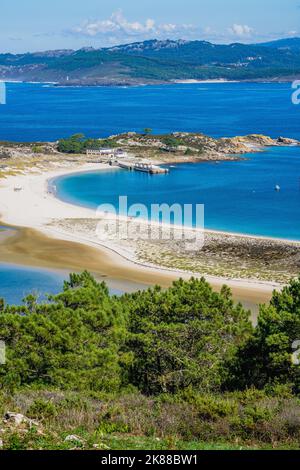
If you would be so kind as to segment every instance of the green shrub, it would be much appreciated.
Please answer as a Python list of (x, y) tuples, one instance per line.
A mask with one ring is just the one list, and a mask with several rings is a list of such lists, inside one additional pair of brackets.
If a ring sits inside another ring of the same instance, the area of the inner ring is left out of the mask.
[(38, 154), (43, 153), (43, 146), (39, 145), (34, 145), (32, 148), (33, 153)]
[(207, 420), (216, 420), (219, 418), (231, 416), (236, 415), (238, 411), (237, 403), (231, 400), (227, 399), (221, 399), (217, 397), (213, 396), (198, 396), (195, 400), (195, 406), (200, 418)]
[(45, 419), (50, 418), (56, 415), (57, 414), (57, 410), (55, 405), (50, 401), (46, 401), (43, 399), (39, 398), (34, 401), (29, 408), (26, 413), (28, 417), (35, 419)]

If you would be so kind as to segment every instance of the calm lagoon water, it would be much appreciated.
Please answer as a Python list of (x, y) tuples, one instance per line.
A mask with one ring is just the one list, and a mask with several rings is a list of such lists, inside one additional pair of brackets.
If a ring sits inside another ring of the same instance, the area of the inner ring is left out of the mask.
[[(66, 272), (6, 264), (0, 263), (0, 298), (5, 299), (6, 303), (13, 305), (20, 305), (25, 297), (30, 294), (37, 294), (40, 301), (45, 301), (50, 294), (55, 295), (62, 291), (63, 282), (69, 278), (69, 274)], [(144, 287), (129, 284), (126, 289), (115, 281), (103, 279), (107, 282), (111, 295), (122, 295), (125, 290), (132, 291), (137, 290)]]
[(62, 290), (63, 282), (68, 277), (60, 272), (59, 272), (42, 269), (35, 269), (35, 268), (4, 264), (0, 263), (0, 297), (5, 299), (6, 302), (10, 304), (18, 305), (22, 303), (23, 298), (32, 293), (39, 295), (40, 300), (45, 300), (47, 294), (56, 294)]
[[(152, 203), (160, 204), (164, 203), (197, 204), (205, 204), (205, 228), (289, 239), (300, 240), (300, 147), (275, 147), (263, 152), (249, 155), (246, 161), (192, 164), (179, 164), (171, 167), (168, 175), (151, 175), (123, 170), (111, 170), (70, 175), (56, 179), (55, 184), (58, 197), (66, 201), (96, 209), (100, 204), (107, 203), (117, 208), (119, 196), (128, 196), (128, 204), (143, 203), (149, 208)], [(281, 191), (275, 192), (275, 185), (280, 185)]]

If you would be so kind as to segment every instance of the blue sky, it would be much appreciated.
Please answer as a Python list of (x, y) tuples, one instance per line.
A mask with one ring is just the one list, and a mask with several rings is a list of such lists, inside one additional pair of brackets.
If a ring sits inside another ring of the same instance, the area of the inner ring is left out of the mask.
[(256, 42), (283, 37), (289, 37), (300, 35), (300, 0), (96, 0), (1, 0), (0, 9), (0, 52), (20, 52), (62, 48), (101, 47), (153, 38), (164, 39), (203, 39), (218, 43), (239, 42)]

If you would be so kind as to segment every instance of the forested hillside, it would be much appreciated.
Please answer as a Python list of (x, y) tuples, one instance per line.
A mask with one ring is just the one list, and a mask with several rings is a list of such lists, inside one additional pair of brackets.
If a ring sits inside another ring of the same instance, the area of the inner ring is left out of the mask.
[(11, 54), (0, 54), (0, 79), (6, 79), (44, 81), (52, 81), (62, 84), (76, 84), (89, 85), (153, 83), (170, 82), (177, 80), (195, 79), (199, 80), (214, 79), (241, 80), (255, 80), (266, 79), (271, 80), (290, 79), (300, 73), (299, 38), (270, 43), (251, 45), (236, 43), (228, 45), (213, 44), (206, 41), (162, 41), (154, 40), (102, 49), (85, 48), (77, 51), (69, 50), (50, 51), (15, 55)]
[(0, 365), (0, 412), (4, 417), (2, 434), (3, 446), (8, 449), (41, 448), (153, 448), (157, 449), (246, 448), (290, 448), (298, 446), (300, 435), (299, 366), (292, 363), (293, 341), (300, 339), (300, 281), (294, 281), (280, 293), (274, 293), (270, 306), (262, 306), (257, 327), (252, 327), (248, 312), (233, 302), (230, 290), (225, 286), (219, 294), (215, 293), (204, 279), (175, 282), (171, 288), (163, 290), (158, 287), (121, 297), (110, 296), (106, 285), (98, 283), (86, 272), (80, 275), (72, 274), (59, 295), (49, 298), (48, 303), (39, 303), (33, 295), (26, 298), (23, 306), (9, 306), (0, 301), (0, 339), (6, 343), (6, 364)]

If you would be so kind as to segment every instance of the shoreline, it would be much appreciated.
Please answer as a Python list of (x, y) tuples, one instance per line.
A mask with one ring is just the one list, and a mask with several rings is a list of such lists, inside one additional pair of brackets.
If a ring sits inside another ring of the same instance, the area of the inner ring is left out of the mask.
[[(275, 237), (264, 235), (252, 234), (214, 229), (206, 228), (202, 230), (192, 227), (185, 227), (185, 231), (202, 232), (205, 234), (231, 236), (243, 239), (248, 239), (284, 243), (299, 245), (300, 247), (300, 240), (294, 239)], [(122, 171), (121, 168), (113, 166), (109, 167), (104, 164), (104, 168), (85, 170), (78, 170), (67, 172), (64, 174), (51, 177), (46, 180), (46, 185), (49, 193), (57, 200), (63, 203), (74, 207), (78, 207), (95, 212), (95, 210), (87, 206), (73, 203), (65, 200), (58, 197), (56, 191), (52, 191), (51, 188), (52, 182), (60, 178), (64, 178), (66, 176), (78, 175), (82, 173), (92, 173), (96, 171), (106, 170), (109, 169)], [(115, 218), (114, 214), (111, 214), (112, 220), (114, 219), (128, 221), (128, 216), (117, 215)], [(150, 221), (152, 226), (164, 226), (169, 227), (169, 224), (165, 223), (158, 223), (154, 221)], [(182, 227), (172, 224), (172, 227), (180, 229)], [(145, 219), (144, 222), (146, 226), (150, 222)], [(206, 163), (205, 161), (195, 163)], [(187, 163), (185, 160), (181, 163)], [(196, 162), (187, 162), (192, 164)], [(173, 164), (177, 164), (182, 162), (179, 162)], [(139, 219), (140, 223), (141, 219)]]
[[(90, 248), (94, 254), (98, 253), (99, 263), (98, 272), (108, 272), (119, 279), (125, 279), (143, 284), (151, 285), (159, 283), (164, 287), (170, 285), (172, 281), (181, 277), (188, 279), (192, 276), (201, 276), (199, 274), (153, 265), (132, 259), (121, 247), (118, 251), (108, 244), (86, 238), (78, 234), (71, 234), (50, 226), (51, 221), (59, 219), (86, 219), (95, 220), (99, 217), (94, 210), (71, 204), (61, 201), (48, 191), (48, 180), (62, 176), (89, 171), (99, 171), (107, 169), (107, 165), (86, 163), (82, 165), (65, 165), (46, 172), (34, 173), (28, 171), (21, 175), (10, 176), (0, 181), (0, 218), (5, 224), (15, 227), (21, 227), (21, 236), (27, 233), (27, 237), (38, 234), (49, 239), (48, 243), (65, 242)], [(226, 283), (233, 291), (235, 297), (259, 303), (269, 299), (274, 289), (283, 287), (279, 283), (268, 281), (260, 281), (253, 279), (232, 279), (223, 277), (203, 275), (217, 290)], [(83, 270), (86, 263), (93, 272), (92, 263), (83, 260), (73, 264), (79, 268), (81, 264)], [(29, 265), (34, 262), (29, 255), (25, 264)], [(60, 266), (66, 269), (72, 269), (72, 264), (65, 266)], [(17, 187), (22, 187), (22, 191), (13, 191)], [(212, 232), (220, 234), (227, 232)], [(245, 235), (249, 238), (257, 238)], [(0, 260), (2, 258), (0, 249)]]
[(282, 84), (291, 83), (298, 78), (296, 77), (292, 78), (283, 76), (284, 77), (275, 77), (271, 79), (267, 77), (254, 79), (251, 78), (239, 80), (233, 80), (221, 78), (211, 79), (175, 79), (168, 81), (159, 80), (146, 82), (144, 81), (136, 82), (128, 80), (123, 82), (113, 82), (115, 81), (100, 83), (84, 83), (86, 82), (78, 83), (58, 82), (50, 80), (48, 81), (38, 81), (14, 79), (13, 78), (5, 79), (0, 79), (0, 82), (11, 84), (22, 84), (45, 85), (50, 85), (61, 88), (82, 88), (80, 87), (89, 88), (93, 87), (100, 88), (104, 88), (106, 87), (113, 88), (158, 86), (171, 85), (216, 84), (225, 84), (223, 83), (234, 84), (236, 83), (241, 84), (254, 83), (258, 84), (262, 83), (269, 84), (277, 83)]

